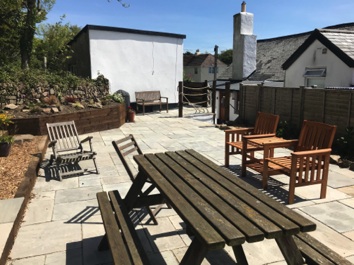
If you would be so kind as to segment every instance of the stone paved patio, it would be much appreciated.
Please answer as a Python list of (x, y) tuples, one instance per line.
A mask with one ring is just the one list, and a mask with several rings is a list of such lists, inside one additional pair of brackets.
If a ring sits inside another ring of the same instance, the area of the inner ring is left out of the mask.
[[(97, 205), (96, 195), (97, 191), (118, 189), (124, 195), (132, 184), (110, 142), (133, 133), (144, 153), (169, 151), (181, 149), (195, 149), (222, 167), (224, 158), (224, 132), (207, 122), (189, 118), (177, 118), (177, 110), (171, 110), (167, 113), (148, 113), (144, 116), (137, 114), (135, 123), (127, 123), (118, 129), (92, 133), (100, 175), (88, 174), (66, 178), (61, 182), (49, 178), (49, 172), (41, 171), (33, 190), (34, 196), (29, 205), (8, 261), (6, 265), (39, 264), (83, 264), (87, 265), (102, 264), (113, 264), (109, 251), (97, 252), (97, 245), (105, 232)], [(341, 255), (354, 263), (354, 172), (331, 165), (329, 178), (327, 199), (318, 199), (320, 187), (312, 186), (296, 188), (296, 202), (288, 206), (317, 223), (317, 230), (310, 233), (315, 237)], [(183, 221), (172, 209), (163, 209), (158, 215), (159, 225), (146, 224), (144, 219), (136, 226), (140, 237), (153, 264), (178, 264), (191, 241), (185, 232)], [(286, 264), (274, 240), (266, 240), (258, 243), (245, 244), (245, 252), (250, 264)], [(235, 264), (231, 248), (209, 253), (203, 264)], [(273, 180), (267, 193), (282, 202), (286, 201), (287, 177), (277, 176)], [(257, 187), (261, 187), (259, 177), (250, 171), (244, 180)], [(240, 156), (233, 156), (230, 163), (236, 178), (240, 168)], [(5, 231), (7, 223), (3, 221), (0, 224), (1, 232)], [(93, 161), (85, 161), (90, 168)], [(278, 150), (285, 153), (289, 150)]]

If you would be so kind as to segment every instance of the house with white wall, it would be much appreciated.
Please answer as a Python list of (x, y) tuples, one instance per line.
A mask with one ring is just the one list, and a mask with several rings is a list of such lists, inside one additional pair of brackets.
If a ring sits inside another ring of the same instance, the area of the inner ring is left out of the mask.
[(162, 96), (168, 97), (170, 103), (178, 103), (178, 96), (177, 92), (178, 82), (183, 80), (183, 41), (187, 35), (122, 28), (92, 25), (86, 25), (75, 37), (69, 44), (74, 52), (70, 64), (70, 69), (73, 73), (83, 77), (96, 78), (100, 73), (110, 81), (110, 93), (120, 90), (123, 90), (129, 93), (131, 102), (135, 102), (135, 91), (160, 90)]
[[(195, 54), (188, 53), (184, 54), (183, 58), (184, 70), (184, 79), (194, 82), (201, 82), (214, 80), (215, 75), (218, 78), (220, 74), (226, 70), (227, 65), (218, 59), (215, 62), (215, 56), (209, 53), (201, 54), (198, 49)], [(216, 75), (214, 74), (216, 70)]]
[[(237, 100), (240, 98), (238, 94), (240, 83), (245, 84), (262, 84), (263, 86), (278, 87), (296, 87), (309, 85), (313, 85), (314, 77), (306, 84), (305, 75), (316, 74), (315, 66), (319, 65), (318, 55), (316, 63), (312, 63), (305, 61), (314, 59), (314, 53), (302, 55), (302, 52), (307, 48), (303, 45), (307, 39), (310, 44), (317, 38), (316, 30), (312, 31), (267, 39), (257, 40), (253, 34), (253, 14), (246, 12), (246, 4), (243, 2), (241, 6), (241, 13), (234, 15), (234, 45), (233, 62), (218, 78), (216, 110), (217, 110), (217, 118), (224, 120), (225, 113), (222, 111), (225, 94), (225, 82), (231, 82), (231, 91), (229, 111), (229, 121), (234, 121), (238, 116)], [(328, 37), (320, 38), (326, 45), (322, 44), (319, 48), (323, 48), (328, 45), (327, 52), (334, 54), (335, 58), (332, 64), (330, 56), (327, 57), (332, 73), (328, 74), (328, 67), (326, 70), (326, 87), (344, 87), (352, 86), (353, 82), (350, 67), (353, 53), (354, 41), (350, 40), (354, 35), (349, 35), (345, 34), (345, 38), (343, 34), (340, 40)], [(325, 27), (322, 33), (327, 30), (326, 37), (331, 30), (338, 31), (350, 31), (354, 32), (354, 23), (344, 23), (342, 24)], [(287, 69), (295, 60), (300, 59), (291, 68)], [(292, 84), (285, 84), (285, 79), (292, 82)], [(306, 67), (310, 67), (309, 71), (306, 74)], [(323, 52), (318, 49), (317, 54)], [(243, 63), (250, 63), (250, 65), (243, 65)], [(338, 67), (335, 71), (333, 66)], [(248, 45), (254, 48), (249, 49)], [(298, 58), (301, 54), (302, 59)], [(239, 62), (234, 61), (238, 58)], [(293, 75), (296, 70), (297, 74)], [(239, 42), (243, 39), (243, 43)], [(348, 54), (344, 55), (343, 52)], [(319, 70), (323, 73), (322, 69)]]
[(285, 71), (285, 87), (297, 87), (301, 86), (322, 88), (335, 87), (354, 87), (354, 31), (329, 29), (316, 29), (294, 53), (286, 60), (282, 66)]

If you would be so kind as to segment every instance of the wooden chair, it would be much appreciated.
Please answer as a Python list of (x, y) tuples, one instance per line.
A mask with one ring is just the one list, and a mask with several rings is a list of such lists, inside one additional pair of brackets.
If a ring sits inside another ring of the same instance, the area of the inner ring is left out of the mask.
[[(85, 160), (91, 160), (92, 158), (96, 171), (97, 175), (99, 173), (95, 159), (97, 153), (93, 151), (91, 140), (92, 140), (92, 136), (89, 136), (84, 139), (80, 141), (74, 121), (68, 121), (70, 122), (46, 123), (49, 138), (50, 142), (48, 147), (51, 147), (53, 154), (51, 155), (50, 162), (51, 165), (55, 165), (57, 170), (58, 175), (61, 181), (64, 176), (69, 175), (82, 173), (88, 169), (82, 170), (78, 165), (79, 162)], [(88, 142), (89, 146), (89, 149), (85, 150), (84, 149), (83, 143)], [(69, 165), (73, 165), (73, 170), (68, 169)]]
[[(294, 140), (294, 151), (291, 156), (281, 157), (269, 157), (264, 160), (262, 184), (263, 188), (266, 189), (269, 175), (284, 174), (290, 176), (289, 187), (289, 191), (288, 204), (294, 203), (295, 187), (316, 184), (321, 184), (320, 198), (325, 198), (327, 187), (329, 165), (331, 148), (336, 131), (336, 126), (313, 121), (305, 121), (303, 123), (298, 140)], [(264, 152), (275, 147), (270, 144), (265, 144)]]
[[(242, 139), (244, 135), (253, 135), (249, 137), (254, 137), (258, 138), (263, 137), (268, 137), (275, 136), (277, 127), (279, 122), (279, 115), (272, 114), (263, 112), (258, 112), (255, 124), (255, 126), (250, 128), (240, 128), (225, 130), (225, 166), (229, 168), (229, 159), (230, 155), (238, 154), (242, 154), (243, 144)], [(248, 144), (245, 146), (247, 147), (245, 153), (247, 154), (242, 156), (242, 176), (244, 176), (246, 172), (246, 168), (247, 158), (252, 160), (254, 155), (254, 151), (262, 150), (262, 147)]]
[[(138, 170), (136, 167), (136, 164), (133, 158), (134, 155), (143, 154), (134, 137), (132, 134), (128, 135), (128, 136), (116, 141), (112, 141), (112, 145), (113, 145), (131, 180), (134, 181), (136, 177)], [(152, 221), (157, 225), (156, 214), (161, 210), (163, 205), (157, 205), (153, 211), (149, 206), (147, 209)], [(145, 193), (149, 193), (155, 188), (151, 184), (145, 192)]]

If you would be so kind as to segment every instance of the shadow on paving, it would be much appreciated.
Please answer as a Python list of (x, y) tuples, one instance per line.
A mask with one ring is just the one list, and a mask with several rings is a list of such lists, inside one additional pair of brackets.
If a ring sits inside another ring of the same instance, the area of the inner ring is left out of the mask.
[[(268, 180), (268, 189), (264, 190), (261, 188), (262, 184), (262, 176), (259, 174), (255, 174), (249, 171), (246, 172), (246, 177), (241, 177), (241, 166), (239, 165), (231, 165), (229, 168), (223, 167), (228, 170), (232, 173), (238, 178), (246, 182), (251, 185), (260, 190), (267, 195), (277, 201), (281, 203), (286, 204), (288, 203), (288, 190), (284, 189), (283, 186), (287, 184), (285, 184), (275, 179), (274, 179), (270, 176)], [(303, 201), (305, 201), (304, 199), (299, 197), (295, 195), (295, 199), (294, 201), (295, 203)]]
[[(51, 164), (49, 160), (45, 160), (40, 164), (39, 168), (43, 170), (42, 171), (39, 175), (39, 177), (44, 177), (48, 183), (51, 180), (55, 180), (59, 181), (61, 179), (60, 178), (58, 174), (57, 166), (55, 164)], [(74, 177), (79, 175), (83, 175), (85, 173), (80, 172), (79, 174), (77, 171), (82, 171), (86, 173), (90, 173), (94, 172), (95, 174), (95, 170), (90, 170), (84, 169), (77, 163), (69, 163), (67, 164), (62, 164), (58, 167), (62, 173), (73, 172), (72, 174), (64, 176), (63, 180), (67, 178)]]

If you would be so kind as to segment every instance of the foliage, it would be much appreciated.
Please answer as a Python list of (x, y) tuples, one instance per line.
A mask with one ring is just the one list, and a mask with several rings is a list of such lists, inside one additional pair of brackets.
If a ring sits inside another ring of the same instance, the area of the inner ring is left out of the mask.
[(111, 97), (115, 102), (120, 103), (124, 103), (125, 101), (123, 95), (120, 93), (113, 93), (115, 94), (111, 95)]
[(345, 135), (342, 136), (336, 139), (336, 147), (337, 151), (341, 156), (348, 157), (354, 157), (354, 148), (353, 150), (354, 142), (354, 128), (352, 127), (347, 127), (345, 131), (346, 131)]
[(0, 113), (0, 143), (12, 143), (14, 140), (13, 136), (7, 134), (7, 129), (9, 125), (13, 123), (12, 118), (11, 116), (6, 113)]
[(20, 41), (21, 65), (21, 69), (29, 69), (29, 65), (32, 53), (33, 43), (35, 33), (36, 25), (37, 24), (46, 19), (46, 16), (53, 6), (56, 0), (23, 0), (21, 10), (25, 14), (21, 17), (23, 18), (22, 25), (20, 32)]
[(0, 67), (6, 65), (11, 64), (16, 61), (18, 61), (20, 53), (19, 50), (20, 30), (20, 26), (22, 22), (21, 5), (22, 0), (2, 0), (0, 3)]
[(51, 95), (55, 95), (59, 102), (65, 102), (65, 98), (69, 96), (75, 98), (75, 102), (84, 96), (86, 100), (101, 98), (109, 94), (108, 80), (103, 75), (94, 80), (87, 78), (80, 78), (68, 72), (61, 71), (55, 72), (48, 72), (36, 69), (30, 69), (26, 71), (21, 70), (19, 67), (4, 67), (0, 69), (0, 96), (16, 96), (23, 104), (28, 105), (34, 102), (37, 102), (40, 97), (45, 96), (42, 92), (50, 92), (44, 101), (41, 97), (41, 102), (48, 103), (56, 103), (56, 99)]
[(276, 136), (279, 137), (286, 139), (294, 139), (298, 137), (298, 130), (296, 130), (294, 126), (290, 124), (286, 121), (280, 121), (276, 132)]
[(230, 65), (232, 63), (233, 57), (233, 51), (232, 49), (228, 49), (228, 50), (221, 51), (220, 56), (219, 54), (218, 59), (225, 63), (226, 65)]
[[(35, 38), (34, 43), (33, 55), (31, 66), (38, 68), (42, 68), (44, 67), (50, 70), (54, 70), (54, 71), (66, 69), (66, 65), (67, 60), (71, 58), (72, 51), (68, 45), (69, 41), (82, 29), (75, 25), (70, 25), (69, 23), (63, 24), (65, 16), (62, 16), (59, 22), (52, 24), (41, 24), (38, 26), (37, 33), (38, 38)], [(44, 61), (46, 57), (46, 66)]]

